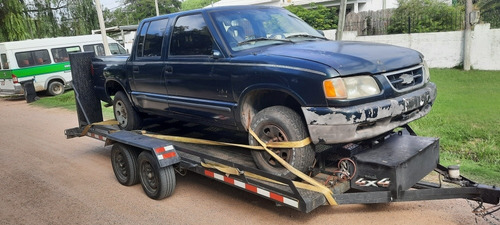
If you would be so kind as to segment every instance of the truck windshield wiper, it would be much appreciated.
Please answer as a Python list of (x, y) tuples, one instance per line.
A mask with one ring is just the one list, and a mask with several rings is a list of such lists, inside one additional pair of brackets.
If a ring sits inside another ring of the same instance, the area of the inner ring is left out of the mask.
[(244, 45), (252, 42), (267, 41), (273, 41), (288, 42), (292, 42), (293, 44), (293, 41), (286, 39), (279, 39), (269, 38), (265, 38), (261, 37), (263, 38), (257, 38), (243, 41), (238, 43), (238, 46)]
[(314, 38), (326, 40), (328, 38), (317, 36), (306, 34), (295, 34), (297, 35), (292, 35), (285, 37), (288, 39), (290, 38), (301, 37)]

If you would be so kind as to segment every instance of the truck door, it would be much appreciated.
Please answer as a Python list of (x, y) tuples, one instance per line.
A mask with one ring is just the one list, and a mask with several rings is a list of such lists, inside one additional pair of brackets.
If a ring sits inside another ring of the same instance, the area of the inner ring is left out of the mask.
[(132, 59), (127, 65), (127, 73), (132, 73), (127, 77), (132, 78), (130, 82), (132, 91), (131, 95), (140, 108), (148, 110), (145, 111), (153, 111), (164, 115), (168, 109), (168, 104), (166, 98), (167, 93), (165, 87), (165, 74), (164, 72), (165, 62), (162, 56), (164, 34), (167, 26), (168, 19), (161, 19), (144, 23), (140, 31), (135, 47), (136, 48)]
[(205, 122), (214, 122), (229, 125), (234, 125), (233, 114), (232, 110), (235, 104), (232, 95), (230, 77), (230, 71), (225, 72), (215, 68), (225, 60), (223, 57), (215, 57), (220, 51), (201, 14), (194, 14), (185, 16), (179, 17), (175, 23), (172, 33), (166, 71), (166, 83), (169, 96), (169, 106), (172, 113), (182, 116), (184, 115), (193, 119), (199, 119)]

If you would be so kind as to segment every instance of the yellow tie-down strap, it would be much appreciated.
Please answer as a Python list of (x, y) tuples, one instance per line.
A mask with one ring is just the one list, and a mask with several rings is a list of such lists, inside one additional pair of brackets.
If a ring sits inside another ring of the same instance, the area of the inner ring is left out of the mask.
[[(336, 201), (334, 200), (332, 191), (322, 184), (298, 170), (292, 166), (268, 148), (300, 148), (309, 145), (312, 140), (308, 137), (300, 141), (280, 142), (265, 143), (261, 140), (258, 137), (250, 128), (249, 130), (250, 134), (254, 137), (261, 146), (255, 146), (215, 141), (184, 137), (166, 135), (150, 134), (146, 133), (146, 131), (140, 131), (143, 135), (160, 139), (177, 142), (208, 145), (225, 146), (230, 146), (256, 150), (263, 150), (265, 151), (292, 173), (303, 180), (309, 183), (308, 184), (301, 182), (293, 181), (294, 185), (299, 188), (322, 193), (325, 197), (330, 205), (338, 205)], [(219, 164), (209, 163), (202, 163), (203, 167), (216, 169), (226, 174), (240, 175), (238, 169)], [(101, 125), (118, 125), (119, 123), (115, 120), (108, 120), (106, 121), (98, 122), (86, 126), (82, 132), (81, 136), (85, 136), (92, 126)], [(245, 172), (245, 175), (253, 178), (278, 184), (287, 185), (282, 183), (253, 173)]]
[(113, 119), (114, 120), (110, 120), (94, 123), (90, 124), (85, 126), (85, 127), (82, 132), (80, 136), (85, 136), (88, 132), (92, 126), (101, 125), (119, 125), (119, 122)]
[[(299, 188), (322, 193), (325, 197), (330, 205), (338, 205), (336, 201), (334, 200), (332, 191), (322, 184), (296, 169), (269, 149), (270, 148), (298, 148), (303, 147), (311, 143), (311, 139), (309, 137), (299, 141), (285, 142), (265, 143), (257, 137), (257, 136), (250, 128), (249, 130), (250, 134), (256, 139), (261, 146), (255, 146), (222, 142), (192, 138), (165, 135), (149, 134), (142, 130), (143, 135), (170, 141), (186, 143), (222, 146), (229, 146), (245, 148), (255, 150), (264, 150), (283, 165), (287, 169), (295, 175), (310, 184), (294, 181), (293, 180), (294, 185)], [(240, 175), (238, 169), (220, 164), (208, 163), (202, 163), (203, 167), (216, 169), (226, 174)], [(284, 185), (283, 183), (251, 173), (245, 171), (245, 175), (257, 179), (271, 182)]]

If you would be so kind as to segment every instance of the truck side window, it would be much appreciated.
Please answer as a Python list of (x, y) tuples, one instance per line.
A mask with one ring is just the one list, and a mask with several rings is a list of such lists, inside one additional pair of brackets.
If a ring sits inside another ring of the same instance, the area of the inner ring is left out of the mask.
[(170, 46), (170, 55), (211, 55), (213, 50), (213, 39), (203, 18), (201, 14), (197, 14), (195, 15), (190, 15), (181, 17), (177, 20), (175, 24), (171, 41)]
[(148, 22), (146, 23), (144, 23), (139, 34), (138, 40), (136, 48), (136, 56), (139, 57), (143, 57), (143, 50), (146, 32), (148, 27), (149, 27), (150, 23)]
[(8, 63), (6, 54), (1, 54), (0, 57), (2, 65), (1, 64), (2, 69), (9, 69), (9, 63)]
[(162, 19), (164, 20), (160, 20), (152, 21), (150, 24), (145, 37), (143, 49), (143, 57), (161, 57), (161, 52), (162, 48), (163, 38), (165, 32), (168, 19)]

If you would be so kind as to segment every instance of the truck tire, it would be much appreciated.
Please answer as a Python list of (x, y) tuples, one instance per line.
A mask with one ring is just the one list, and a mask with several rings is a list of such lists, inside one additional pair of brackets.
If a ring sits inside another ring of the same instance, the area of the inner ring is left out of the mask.
[(170, 196), (173, 192), (175, 188), (176, 184), (175, 172), (173, 166), (169, 166), (161, 168), (158, 163), (157, 159), (149, 152), (144, 151), (138, 155), (139, 175), (142, 187), (147, 196), (151, 198), (156, 200), (160, 200)]
[[(250, 127), (263, 142), (267, 143), (272, 142), (299, 141), (308, 137), (308, 133), (305, 125), (301, 117), (294, 111), (288, 107), (280, 106), (273, 106), (264, 109), (257, 113), (252, 120)], [(287, 149), (269, 149), (271, 150), (295, 168), (303, 172), (307, 172), (308, 168), (313, 164), (315, 157), (315, 152), (311, 144), (304, 147)], [(263, 170), (279, 176), (291, 179), (296, 179), (295, 175), (281, 165), (278, 161), (273, 158), (266, 151), (252, 151), (252, 155), (257, 167)], [(258, 145), (259, 144), (249, 133), (249, 145)]]
[(54, 96), (59, 95), (64, 93), (65, 89), (64, 90), (64, 86), (61, 82), (57, 81), (51, 81), (48, 86), (47, 91), (48, 94)]
[(111, 162), (112, 166), (115, 176), (119, 183), (125, 186), (131, 186), (139, 183), (139, 178), (137, 166), (138, 151), (133, 148), (129, 146), (118, 143), (115, 143), (111, 150)]
[(115, 95), (113, 103), (113, 109), (115, 118), (119, 123), (120, 128), (127, 130), (133, 130), (140, 129), (142, 124), (142, 119), (136, 110), (132, 106), (127, 96), (123, 92), (119, 91)]

